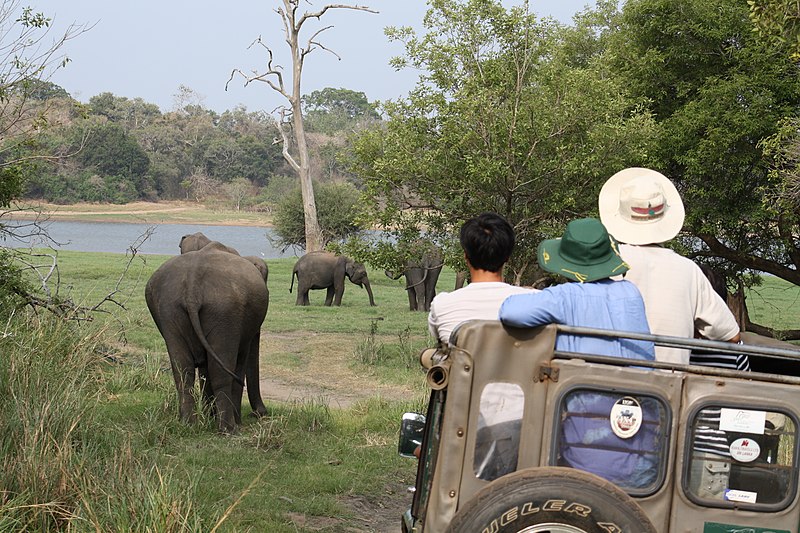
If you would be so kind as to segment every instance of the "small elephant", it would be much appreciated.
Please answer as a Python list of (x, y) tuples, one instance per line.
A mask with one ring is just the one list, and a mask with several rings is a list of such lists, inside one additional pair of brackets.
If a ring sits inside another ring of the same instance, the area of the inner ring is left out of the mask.
[(226, 433), (235, 431), (236, 425), (241, 423), (241, 403), (244, 383), (246, 379), (249, 401), (254, 414), (264, 416), (267, 411), (260, 394), (259, 365), (259, 344), (261, 327), (268, 309), (269, 295), (265, 278), (254, 265), (253, 260), (220, 250), (214, 246), (207, 246), (199, 250), (184, 253), (169, 260), (156, 270), (147, 283), (145, 291), (146, 304), (167, 346), (179, 401), (179, 413), (182, 420), (193, 422), (196, 418), (193, 392), (196, 368), (202, 378), (204, 399), (213, 399), (219, 430)]
[(409, 302), (409, 310), (414, 311), (430, 311), (430, 305), (436, 293), (436, 285), (443, 266), (443, 259), (441, 250), (436, 247), (430, 247), (422, 253), (421, 257), (407, 260), (404, 269), (397, 274), (386, 269), (385, 273), (389, 278), (397, 280), (403, 274), (406, 279), (406, 286)]
[(345, 276), (353, 283), (366, 289), (371, 307), (375, 305), (365, 266), (345, 256), (338, 256), (332, 253), (319, 251), (307, 253), (296, 262), (292, 274), (292, 281), (289, 292), (293, 290), (294, 281), (296, 275), (298, 283), (298, 290), (296, 304), (305, 306), (309, 305), (308, 291), (312, 289), (327, 289), (325, 305), (329, 306), (333, 305), (340, 306), (344, 289), (344, 280)]

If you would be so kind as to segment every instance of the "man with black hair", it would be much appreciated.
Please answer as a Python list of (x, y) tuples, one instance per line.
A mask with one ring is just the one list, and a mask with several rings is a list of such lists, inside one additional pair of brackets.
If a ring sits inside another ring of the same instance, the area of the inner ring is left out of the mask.
[[(506, 219), (495, 213), (486, 212), (466, 221), (460, 229), (460, 241), (469, 271), (470, 284), (451, 293), (443, 292), (436, 295), (431, 304), (429, 315), (429, 329), (440, 345), (448, 346), (452, 331), (461, 323), (468, 320), (497, 320), (499, 307), (509, 295), (540, 292), (536, 290), (511, 285), (503, 282), (503, 268), (514, 250), (515, 238), (513, 229)], [(476, 474), (480, 479), (491, 480), (516, 470), (519, 444), (519, 436), (524, 398), (521, 388), (502, 384), (495, 387), (486, 387), (481, 396), (475, 456)]]
[(465, 321), (474, 319), (497, 320), (500, 305), (509, 295), (539, 292), (534, 289), (524, 288), (508, 284), (503, 281), (503, 267), (509, 259), (514, 248), (515, 240), (513, 228), (501, 215), (487, 212), (465, 221), (460, 231), (460, 243), (463, 248), (471, 282), (465, 287), (449, 293), (443, 292), (436, 295), (432, 302), (429, 317), (429, 328), (432, 335), (445, 345), (449, 342), (450, 335), (457, 325)]

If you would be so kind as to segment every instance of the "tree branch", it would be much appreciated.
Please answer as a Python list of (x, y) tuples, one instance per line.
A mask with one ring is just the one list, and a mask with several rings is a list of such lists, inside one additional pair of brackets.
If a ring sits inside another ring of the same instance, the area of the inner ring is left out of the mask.
[[(285, 89), (283, 78), (282, 66), (278, 65), (273, 65), (274, 56), (272, 50), (264, 44), (259, 36), (248, 48), (256, 44), (260, 45), (267, 50), (269, 57), (267, 65), (267, 71), (261, 74), (254, 71), (252, 76), (246, 74), (240, 69), (233, 69), (229, 78), (225, 85), (226, 92), (229, 84), (237, 73), (245, 79), (245, 86), (254, 81), (258, 81), (266, 83), (272, 89), (291, 101), (291, 96)], [(276, 80), (271, 80), (269, 76), (274, 76)]]
[(795, 340), (800, 340), (800, 329), (788, 330), (779, 330), (754, 323), (748, 320), (744, 330), (759, 334), (760, 335), (786, 341)]
[(282, 137), (282, 154), (284, 158), (297, 173), (300, 169), (299, 163), (294, 158), (289, 151), (290, 144), (290, 140), (287, 133), (284, 128), (284, 125), (290, 123), (287, 119), (287, 115), (291, 115), (291, 111), (284, 107), (278, 109), (280, 115), (280, 119), (276, 125)]
[[(328, 4), (322, 8), (317, 12), (310, 12), (304, 13), (300, 19), (295, 23), (295, 28), (298, 32), (302, 26), (308, 19), (313, 18), (319, 19), (326, 12), (331, 9), (346, 9), (364, 11), (376, 14), (380, 12), (373, 10), (366, 6), (339, 4)], [(297, 4), (295, 1), (295, 11), (297, 8)]]
[(751, 269), (773, 274), (790, 282), (800, 286), (800, 271), (788, 268), (776, 262), (734, 250), (728, 247), (711, 234), (705, 233), (700, 233), (695, 235), (702, 240), (717, 257), (723, 258)]

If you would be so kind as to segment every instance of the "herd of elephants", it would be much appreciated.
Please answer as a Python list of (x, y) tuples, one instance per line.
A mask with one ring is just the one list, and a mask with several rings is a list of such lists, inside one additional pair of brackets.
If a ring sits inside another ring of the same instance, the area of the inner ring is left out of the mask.
[[(210, 239), (200, 232), (181, 237), (179, 255), (168, 260), (154, 272), (146, 284), (145, 297), (148, 308), (166, 344), (179, 400), (179, 413), (182, 420), (193, 422), (196, 418), (194, 386), (197, 373), (204, 403), (212, 408), (220, 431), (231, 434), (241, 422), (241, 401), (246, 382), (250, 407), (256, 416), (264, 416), (267, 411), (260, 394), (259, 373), (259, 349), (260, 329), (269, 307), (268, 266), (259, 256), (241, 256), (235, 249)], [(346, 257), (327, 252), (310, 252), (299, 258), (293, 269), (291, 291), (297, 278), (297, 305), (309, 305), (308, 292), (313, 289), (327, 289), (325, 305), (341, 305), (345, 279), (366, 289), (371, 306), (375, 305), (365, 266)], [(401, 273), (385, 272), (393, 280), (405, 275), (410, 309), (428, 312), (442, 266), (442, 255), (437, 249), (431, 249), (417, 260), (408, 262)]]

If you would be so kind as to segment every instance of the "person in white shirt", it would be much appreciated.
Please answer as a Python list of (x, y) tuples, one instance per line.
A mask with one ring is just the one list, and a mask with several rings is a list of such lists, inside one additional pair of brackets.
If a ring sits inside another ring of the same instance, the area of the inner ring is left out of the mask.
[[(726, 304), (715, 291), (696, 263), (660, 245), (676, 237), (682, 228), (685, 212), (680, 195), (672, 182), (659, 172), (644, 168), (628, 168), (617, 173), (604, 184), (599, 196), (600, 219), (611, 235), (620, 243), (619, 254), (630, 267), (624, 278), (635, 284), (643, 297), (648, 323), (653, 334), (694, 338), (696, 333), (709, 340), (736, 342), (740, 340), (739, 326)], [(656, 346), (656, 360), (688, 365), (690, 350)]]
[[(506, 219), (496, 213), (483, 213), (464, 222), (460, 232), (460, 243), (464, 252), (471, 282), (466, 286), (449, 293), (443, 292), (436, 295), (431, 304), (428, 321), (431, 335), (443, 346), (450, 344), (451, 334), (461, 322), (474, 319), (497, 320), (500, 306), (508, 296), (539, 291), (511, 285), (503, 282), (503, 268), (514, 250), (515, 238), (513, 229)], [(491, 480), (516, 470), (520, 427), (524, 401), (522, 391), (518, 386), (502, 383), (491, 383), (481, 394), (475, 457), (476, 474), (480, 479)]]
[(513, 294), (521, 294), (539, 291), (507, 284), (503, 280), (503, 267), (510, 257), (514, 247), (515, 239), (513, 228), (502, 216), (494, 213), (483, 213), (464, 222), (460, 232), (460, 243), (464, 251), (471, 281), (467, 286), (452, 292), (443, 292), (436, 295), (432, 302), (428, 320), (430, 333), (443, 345), (448, 345), (453, 330), (463, 321), (476, 319), (497, 320), (499, 307), (507, 297)]

